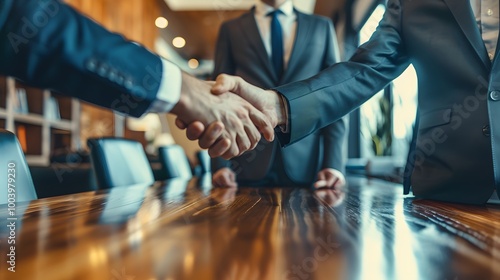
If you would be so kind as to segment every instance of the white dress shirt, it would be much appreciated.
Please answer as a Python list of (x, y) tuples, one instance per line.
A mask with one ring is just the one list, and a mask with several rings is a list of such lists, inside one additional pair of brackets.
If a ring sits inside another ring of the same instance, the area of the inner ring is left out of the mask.
[[(297, 18), (292, 1), (288, 0), (281, 5), (278, 9), (283, 13), (278, 13), (278, 19), (282, 28), (284, 52), (284, 67), (285, 71), (291, 56), (296, 35), (297, 23)], [(261, 1), (256, 3), (254, 16), (265, 48), (270, 60), (272, 54), (271, 41), (271, 17), (267, 15), (275, 10), (275, 8), (266, 4)], [(284, 96), (280, 95), (281, 100), (285, 108), (285, 115), (286, 123), (279, 127), (284, 134), (289, 132), (288, 117), (288, 106), (286, 106), (286, 101)]]
[(473, 11), (481, 34), (487, 50), (490, 60), (493, 60), (496, 50), (499, 33), (499, 23), (500, 25), (499, 16), (499, 0), (470, 0), (471, 6)]
[(180, 98), (182, 82), (182, 77), (180, 68), (171, 62), (165, 59), (161, 58), (162, 64), (162, 77), (156, 99), (153, 103), (149, 109), (149, 112), (169, 112), (178, 102)]
[[(295, 13), (292, 1), (288, 0), (281, 5), (278, 9), (282, 12), (277, 15), (282, 28), (284, 52), (284, 70), (287, 66), (293, 49), (294, 41), (296, 36), (297, 20), (296, 22), (297, 17)], [(269, 58), (270, 58), (272, 53), (271, 44), (271, 16), (268, 16), (269, 12), (274, 12), (275, 8), (260, 1), (256, 3), (254, 16), (262, 39)]]

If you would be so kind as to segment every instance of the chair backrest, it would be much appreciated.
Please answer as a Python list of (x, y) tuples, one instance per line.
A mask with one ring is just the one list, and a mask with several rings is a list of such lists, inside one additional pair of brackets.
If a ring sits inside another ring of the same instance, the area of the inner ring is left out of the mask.
[(193, 175), (189, 161), (182, 147), (178, 145), (167, 145), (159, 148), (158, 152), (160, 161), (162, 165), (162, 168), (165, 174), (167, 179), (176, 178), (191, 179)]
[[(2, 193), (0, 196), (0, 204), (4, 204), (12, 202), (16, 203), (19, 202), (29, 201), (37, 199), (37, 196), (29, 169), (23, 152), (19, 143), (15, 135), (11, 132), (1, 129), (0, 130), (0, 178), (4, 180), (0, 186), (0, 190)], [(9, 193), (11, 194), (9, 198)]]
[(198, 157), (199, 164), (201, 168), (201, 172), (202, 174), (211, 172), (211, 160), (209, 154), (207, 150), (201, 150), (196, 153), (197, 159)]
[(88, 139), (87, 143), (90, 149), (91, 160), (97, 183), (99, 189), (107, 189), (116, 187), (127, 186), (138, 184), (153, 184), (155, 180), (153, 174), (151, 167), (144, 150), (142, 146), (139, 142), (127, 139), (119, 138), (95, 138)]

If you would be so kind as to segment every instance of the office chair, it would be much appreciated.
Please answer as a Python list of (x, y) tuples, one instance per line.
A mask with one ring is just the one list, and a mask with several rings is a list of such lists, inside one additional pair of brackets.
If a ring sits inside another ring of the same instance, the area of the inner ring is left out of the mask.
[(197, 158), (199, 162), (201, 175), (201, 174), (210, 173), (211, 171), (211, 160), (209, 154), (207, 150), (201, 150), (196, 153)]
[(159, 148), (158, 152), (160, 161), (162, 165), (163, 172), (165, 173), (167, 179), (178, 178), (187, 179), (191, 179), (193, 175), (189, 161), (182, 147), (178, 145), (167, 145)]
[(119, 138), (95, 138), (88, 139), (87, 143), (90, 149), (90, 156), (97, 183), (98, 189), (107, 189), (116, 187), (129, 186), (139, 184), (153, 184), (155, 180), (152, 172), (151, 167), (144, 150), (142, 146), (139, 142), (127, 139)]
[[(4, 180), (0, 186), (0, 190), (2, 193), (0, 196), (0, 204), (6, 204), (12, 202), (16, 203), (20, 202), (29, 201), (37, 199), (37, 194), (32, 179), (24, 154), (16, 137), (13, 133), (2, 129), (0, 129), (0, 178)], [(11, 196), (9, 201), (9, 189), (14, 190), (15, 197)]]

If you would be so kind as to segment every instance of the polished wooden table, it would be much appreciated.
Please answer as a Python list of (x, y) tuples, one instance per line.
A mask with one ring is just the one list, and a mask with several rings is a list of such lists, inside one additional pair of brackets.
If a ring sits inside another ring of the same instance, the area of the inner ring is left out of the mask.
[[(7, 205), (0, 205), (0, 253), (0, 279), (215, 279), (427, 279), (500, 279), (500, 206), (470, 206), (419, 200), (403, 196), (400, 185), (362, 178), (349, 178), (349, 189), (345, 193), (326, 190), (313, 192), (307, 189), (269, 188), (212, 189), (176, 181), (150, 187), (139, 186), (71, 195), (17, 204), (15, 230), (10, 232)], [(15, 272), (9, 272), (10, 247), (7, 242), (15, 238)]]

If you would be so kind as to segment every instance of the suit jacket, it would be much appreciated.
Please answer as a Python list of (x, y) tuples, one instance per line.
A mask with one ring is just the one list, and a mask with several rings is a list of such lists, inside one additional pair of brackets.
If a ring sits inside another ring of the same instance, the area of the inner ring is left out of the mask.
[[(277, 77), (264, 46), (254, 15), (254, 8), (252, 10), (238, 18), (224, 23), (221, 27), (216, 48), (214, 78), (221, 73), (237, 75), (249, 82), (260, 87), (269, 88), (310, 77), (338, 61), (338, 48), (331, 21), (325, 18), (306, 14), (296, 11), (297, 17), (297, 28), (295, 40), (288, 65), (281, 79)], [(344, 147), (346, 132), (345, 120), (340, 120), (328, 126), (277, 153), (280, 148), (276, 141), (272, 143), (261, 141), (255, 150), (246, 153), (234, 159), (230, 163), (221, 159), (214, 160), (212, 170), (217, 170), (229, 166), (237, 173), (237, 179), (244, 180), (258, 180), (264, 177), (270, 170), (277, 154), (282, 156), (283, 168), (288, 178), (297, 184), (309, 184), (313, 182), (319, 169), (328, 167), (343, 170), (346, 156)], [(311, 105), (303, 117), (315, 116), (316, 107)]]
[(83, 100), (137, 117), (145, 112), (156, 97), (162, 76), (162, 66), (160, 58), (142, 47), (106, 30), (91, 20), (81, 15), (65, 4), (55, 0), (36, 1), (22, 0), (1, 0), (0, 5), (0, 74), (13, 76), (31, 85), (68, 94)]
[[(329, 124), (363, 103), (406, 69), (411, 62), (418, 74), (419, 108), (418, 132), (407, 161), (407, 186), (411, 185), (416, 196), (425, 198), (465, 203), (484, 203), (491, 196), (495, 185), (500, 183), (500, 176), (494, 176), (493, 165), (498, 166), (500, 143), (500, 67), (498, 53), (491, 64), (489, 59), (468, 0), (389, 0), (384, 16), (371, 40), (359, 48), (349, 62), (337, 64), (311, 79), (276, 88), (286, 97), (290, 110), (289, 120), (292, 133), (279, 136), (284, 145), (290, 144)], [(304, 109), (310, 106), (316, 107), (318, 113), (313, 117), (304, 117), (310, 114)]]

